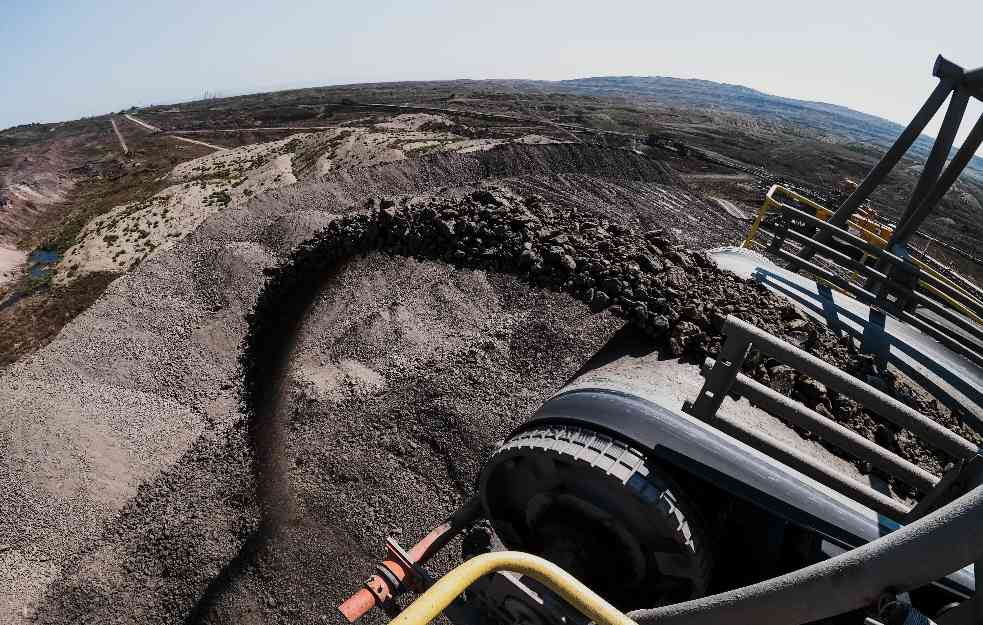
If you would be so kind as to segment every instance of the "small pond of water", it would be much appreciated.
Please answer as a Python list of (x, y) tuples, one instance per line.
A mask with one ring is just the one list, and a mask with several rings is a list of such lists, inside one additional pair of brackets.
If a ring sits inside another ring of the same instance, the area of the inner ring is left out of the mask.
[(50, 250), (35, 250), (27, 256), (27, 264), (30, 269), (32, 278), (43, 278), (51, 269), (52, 265), (58, 262), (58, 252)]
[(28, 259), (29, 270), (32, 278), (43, 278), (50, 270), (50, 266), (59, 260), (59, 254), (52, 250), (35, 250), (29, 254)]
[[(29, 277), (35, 279), (42, 280), (49, 275), (52, 265), (58, 261), (60, 257), (56, 251), (40, 249), (32, 252), (28, 255), (27, 262)], [(10, 291), (5, 298), (0, 299), (0, 310), (7, 308), (23, 298), (32, 291), (19, 288)], [(48, 286), (42, 283), (38, 288), (43, 291)]]
[(35, 250), (28, 255), (28, 263), (39, 263), (50, 264), (58, 261), (59, 257), (58, 253), (52, 250)]

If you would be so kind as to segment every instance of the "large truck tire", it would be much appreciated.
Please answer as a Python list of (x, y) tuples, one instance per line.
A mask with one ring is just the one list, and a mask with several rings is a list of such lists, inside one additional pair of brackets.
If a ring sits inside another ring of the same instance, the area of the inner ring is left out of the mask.
[(588, 428), (549, 424), (523, 430), (505, 442), (486, 463), (479, 482), (484, 508), (496, 534), (505, 547), (537, 554), (562, 567), (624, 611), (685, 601), (706, 594), (712, 563), (709, 543), (696, 509), (662, 468), (629, 444)]

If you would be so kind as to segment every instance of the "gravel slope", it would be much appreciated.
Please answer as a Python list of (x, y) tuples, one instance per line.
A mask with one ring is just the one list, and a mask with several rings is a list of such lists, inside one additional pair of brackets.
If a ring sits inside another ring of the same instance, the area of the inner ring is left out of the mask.
[[(365, 214), (369, 197), (411, 195), (397, 205), (409, 215), (422, 214), (437, 202), (449, 207), (494, 194), (538, 195), (554, 214), (603, 221), (606, 236), (623, 237), (632, 255), (647, 244), (635, 234), (662, 227), (692, 248), (728, 243), (727, 218), (688, 192), (666, 167), (631, 153), (576, 145), (505, 146), (472, 155), (440, 155), (394, 164), (336, 172), (316, 182), (293, 185), (213, 215), (183, 242), (116, 281), (101, 299), (42, 351), (0, 373), (0, 402), (11, 415), (0, 430), (0, 545), (0, 622), (65, 623), (92, 620), (131, 623), (212, 622), (281, 623), (338, 621), (334, 607), (370, 569), (390, 532), (412, 541), (467, 495), (480, 463), (498, 440), (573, 375), (625, 322), (608, 312), (596, 312), (564, 293), (544, 291), (506, 274), (372, 254), (344, 263), (303, 288), (313, 294), (294, 343), (274, 346), (287, 352), (287, 375), (268, 423), (259, 423), (239, 407), (237, 357), (263, 277), (293, 249), (342, 215)], [(675, 302), (700, 292), (735, 305), (740, 312), (781, 326), (788, 312), (752, 290), (667, 249), (661, 255), (679, 265), (659, 270)], [(707, 313), (674, 312), (670, 349), (681, 351), (714, 343)], [(288, 320), (293, 302), (284, 299), (266, 310)], [(254, 456), (266, 471), (254, 482)], [(563, 253), (551, 251), (551, 262), (564, 264)], [(833, 354), (840, 347), (809, 339)], [(655, 346), (639, 335), (639, 350)], [(660, 234), (651, 246), (667, 246)], [(553, 232), (535, 235), (555, 242)]]
[[(664, 204), (682, 206), (688, 196), (661, 165), (627, 153), (576, 146), (527, 146), (466, 155), (444, 156), (338, 173), (318, 183), (295, 185), (215, 215), (174, 249), (149, 260), (112, 284), (103, 297), (44, 349), (0, 372), (0, 402), (8, 416), (0, 427), (0, 593), (0, 622), (66, 622), (97, 614), (115, 622), (171, 622), (185, 618), (251, 533), (256, 514), (236, 385), (238, 348), (263, 272), (280, 255), (370, 195), (410, 194), (498, 175), (524, 174), (518, 185), (548, 186), (551, 177), (570, 171), (563, 193), (570, 196), (592, 186), (591, 172), (620, 177), (653, 195), (666, 191)], [(515, 367), (501, 393), (511, 420), (521, 419), (621, 323), (604, 315), (594, 316), (564, 295), (539, 293), (508, 278), (492, 278), (503, 293), (498, 304), (481, 304), (492, 296), (469, 285), (449, 289), (447, 297), (476, 302), (476, 317), (460, 316), (428, 324), (453, 328), (461, 320), (484, 329), (481, 315), (521, 316), (542, 308), (544, 322), (525, 328), (521, 346), (555, 335), (568, 336), (578, 347), (568, 354), (565, 342), (533, 366), (543, 381), (520, 394), (515, 379), (525, 384), (532, 355), (502, 360), (503, 372)], [(375, 383), (394, 374), (357, 356), (339, 356), (337, 368), (317, 381), (327, 390), (354, 374)], [(335, 559), (345, 557), (363, 536), (340, 527), (334, 529)], [(449, 469), (466, 476), (493, 439), (487, 430), (476, 440), (469, 464)], [(609, 210), (627, 210), (618, 203), (633, 192), (610, 193), (619, 185), (606, 181), (595, 193), (610, 196)], [(446, 349), (446, 358), (483, 344), (484, 335), (473, 328), (474, 337)], [(473, 401), (478, 380), (454, 387), (455, 396)], [(434, 266), (431, 283), (451, 282), (451, 269)], [(348, 454), (382, 454), (371, 438)], [(404, 501), (405, 491), (397, 484), (385, 487), (391, 501)], [(412, 301), (418, 290), (405, 288), (405, 307), (433, 307)], [(345, 580), (360, 579), (365, 569), (356, 561)], [(425, 473), (428, 484), (445, 484), (444, 475)], [(496, 417), (488, 417), (498, 436), (505, 428)], [(403, 362), (417, 362), (418, 354), (408, 347)], [(382, 388), (413, 388), (397, 380)], [(367, 539), (360, 548), (375, 551), (375, 543)], [(432, 515), (446, 510), (433, 499)]]

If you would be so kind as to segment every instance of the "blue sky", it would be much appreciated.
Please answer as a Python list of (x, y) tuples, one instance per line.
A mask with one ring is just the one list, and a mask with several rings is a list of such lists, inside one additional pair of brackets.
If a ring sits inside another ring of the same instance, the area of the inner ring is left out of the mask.
[(0, 0), (0, 128), (30, 121), (59, 121), (139, 105), (195, 99), (205, 91), (232, 94), (303, 86), (396, 80), (471, 78), (518, 78), (557, 79), (601, 75), (657, 75), (701, 78), (745, 85), (778, 95), (836, 103), (905, 123), (932, 87), (931, 63), (938, 52), (967, 67), (983, 66), (983, 3), (977, 0), (918, 2), (894, 0), (799, 2), (638, 1), (486, 2), (419, 0), (398, 3), (369, 0), (337, 2), (170, 1), (150, 4), (139, 0), (81, 2)]

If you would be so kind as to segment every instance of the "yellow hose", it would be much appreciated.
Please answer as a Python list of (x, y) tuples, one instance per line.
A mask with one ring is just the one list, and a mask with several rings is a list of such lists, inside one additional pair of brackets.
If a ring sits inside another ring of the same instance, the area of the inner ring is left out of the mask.
[(532, 577), (558, 594), (576, 609), (599, 625), (637, 625), (636, 623), (562, 569), (546, 560), (527, 553), (506, 551), (483, 554), (463, 563), (441, 578), (391, 621), (391, 625), (425, 625), (431, 622), (467, 588), (482, 576), (499, 571), (509, 571)]

